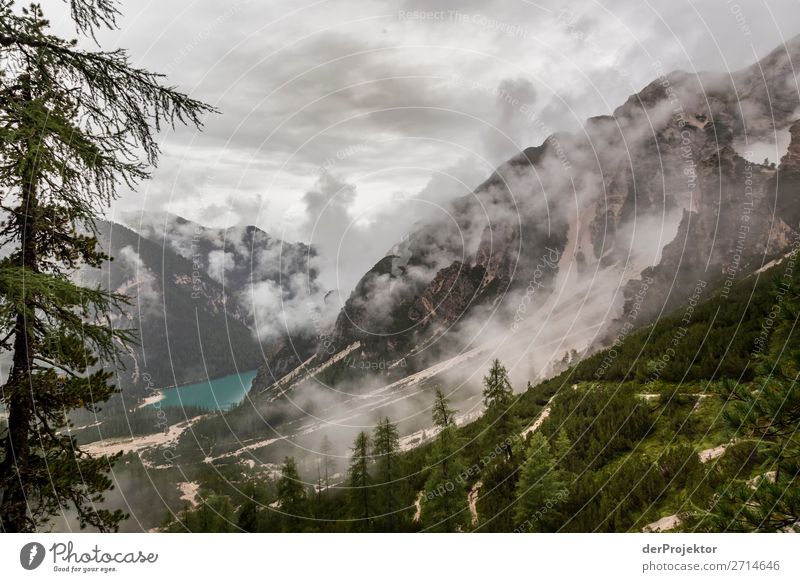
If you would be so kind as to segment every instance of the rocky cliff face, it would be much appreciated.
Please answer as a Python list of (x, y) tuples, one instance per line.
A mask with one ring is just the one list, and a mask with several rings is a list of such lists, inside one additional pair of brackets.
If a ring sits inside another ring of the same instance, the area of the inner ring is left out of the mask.
[[(709, 293), (718, 288), (725, 292), (734, 281), (756, 270), (771, 260), (785, 253), (796, 230), (785, 221), (788, 212), (775, 213), (775, 191), (773, 187), (776, 170), (766, 165), (755, 164), (741, 157), (730, 146), (722, 146), (715, 152), (701, 158), (696, 169), (697, 188), (690, 209), (684, 209), (676, 238), (665, 246), (660, 263), (644, 271), (644, 276), (653, 278), (655, 283), (642, 308), (644, 324), (686, 302), (689, 293), (699, 281), (709, 285)], [(630, 299), (635, 293), (636, 285), (632, 281), (627, 290)]]
[[(191, 262), (196, 271), (204, 274), (224, 290), (229, 315), (254, 328), (265, 322), (259, 321), (258, 304), (252, 294), (257, 293), (263, 296), (271, 291), (287, 302), (322, 293), (316, 281), (317, 273), (313, 266), (314, 249), (302, 243), (289, 243), (273, 237), (255, 226), (232, 227), (223, 229), (208, 228), (174, 215), (144, 216), (136, 228), (144, 238)], [(263, 335), (268, 335), (266, 328)]]
[[(315, 350), (316, 362), (323, 362), (357, 341), (359, 359), (409, 360), (409, 373), (423, 369), (439, 358), (489, 341), (499, 346), (513, 343), (516, 329), (528, 334), (534, 376), (569, 349), (595, 349), (613, 334), (621, 318), (635, 307), (638, 326), (685, 302), (700, 279), (711, 291), (751, 272), (788, 249), (799, 222), (800, 135), (798, 90), (789, 57), (800, 59), (800, 37), (748, 68), (730, 75), (676, 72), (658, 78), (609, 115), (590, 119), (579, 134), (554, 134), (540, 146), (528, 148), (496, 170), (473, 194), (451, 202), (448, 220), (425, 224), (365, 275), (324, 337), (333, 339)], [(777, 168), (747, 159), (748, 143), (768, 140), (790, 128), (793, 142)], [(643, 280), (654, 281), (643, 296), (639, 293)]]

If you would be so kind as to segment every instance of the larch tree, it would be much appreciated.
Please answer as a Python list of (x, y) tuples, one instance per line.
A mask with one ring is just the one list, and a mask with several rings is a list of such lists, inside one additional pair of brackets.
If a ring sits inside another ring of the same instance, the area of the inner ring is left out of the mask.
[(354, 518), (359, 520), (358, 525), (360, 529), (368, 530), (370, 525), (371, 513), (370, 501), (372, 480), (370, 474), (370, 440), (368, 434), (362, 431), (357, 436), (354, 442), (348, 474), (349, 498)]
[(277, 501), (282, 514), (283, 528), (287, 533), (300, 530), (301, 520), (308, 516), (308, 492), (301, 478), (295, 461), (293, 457), (286, 457), (281, 467), (281, 474), (277, 483)]
[(421, 500), (420, 518), (425, 531), (442, 532), (453, 532), (466, 527), (468, 501), (463, 472), (465, 467), (461, 455), (462, 443), (455, 424), (455, 410), (451, 409), (448, 401), (440, 389), (437, 389), (432, 413), (434, 424), (439, 430), (427, 461), (430, 470)]
[(398, 490), (400, 486), (398, 477), (399, 435), (397, 426), (387, 417), (380, 421), (374, 430), (373, 439), (373, 455), (377, 466), (376, 475), (377, 480), (376, 489), (381, 526), (391, 532), (395, 529), (397, 520), (395, 513), (397, 509)]
[(499, 359), (495, 359), (488, 374), (483, 380), (484, 385), (483, 398), (488, 426), (483, 436), (485, 445), (494, 446), (498, 443), (503, 448), (506, 458), (510, 459), (512, 455), (512, 446), (505, 438), (514, 430), (510, 409), (514, 401), (513, 396), (513, 389), (506, 369)]
[(259, 503), (257, 499), (258, 490), (257, 486), (258, 482), (252, 475), (247, 479), (246, 492), (247, 497), (236, 512), (236, 524), (239, 529), (244, 532), (253, 533), (258, 531), (259, 521)]
[(484, 385), (483, 396), (484, 405), (488, 410), (505, 409), (511, 402), (513, 398), (513, 391), (506, 368), (498, 359), (494, 359), (488, 375), (484, 377), (483, 381)]
[(486, 408), (485, 417), (485, 428), (481, 438), (483, 447), (495, 452), (482, 469), (480, 495), (476, 504), (478, 513), (481, 517), (481, 531), (508, 531), (513, 529), (513, 512), (509, 510), (509, 500), (513, 498), (518, 473), (511, 462), (513, 455), (513, 446), (517, 433), (511, 414), (511, 408), (514, 402), (513, 391), (507, 370), (499, 360), (495, 359), (488, 374), (484, 379), (483, 401)]
[(455, 427), (455, 419), (456, 411), (450, 407), (449, 402), (440, 388), (436, 388), (435, 397), (432, 412), (432, 418), (434, 425), (438, 428), (440, 432), (448, 428)]
[[(4, 250), (0, 264), (0, 348), (12, 361), (0, 398), (8, 413), (7, 427), (0, 434), (0, 528), (7, 532), (35, 531), (56, 514), (72, 508), (82, 527), (91, 526), (103, 531), (116, 529), (125, 515), (100, 508), (105, 494), (112, 484), (108, 474), (115, 457), (89, 457), (63, 429), (68, 423), (67, 412), (80, 407), (93, 411), (113, 393), (110, 368), (134, 337), (130, 330), (113, 329), (109, 316), (126, 301), (123, 296), (75, 283), (74, 273), (81, 267), (100, 267), (107, 258), (98, 247), (95, 225), (122, 185), (133, 189), (157, 162), (159, 150), (155, 137), (164, 124), (188, 123), (197, 127), (212, 108), (164, 84), (162, 76), (132, 66), (125, 50), (86, 50), (49, 32), (48, 23), (39, 5), (19, 9), (13, 0), (0, 0), (0, 244)], [(77, 31), (91, 42), (98, 28), (115, 28), (118, 12), (114, 0), (70, 0), (69, 5)]]

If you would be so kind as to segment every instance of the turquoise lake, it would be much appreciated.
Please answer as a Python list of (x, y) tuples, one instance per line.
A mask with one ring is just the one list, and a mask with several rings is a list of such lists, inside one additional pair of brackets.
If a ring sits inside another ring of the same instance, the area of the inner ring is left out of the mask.
[(250, 388), (252, 380), (256, 377), (257, 370), (253, 370), (218, 378), (164, 390), (164, 398), (151, 406), (164, 408), (169, 407), (179, 407), (192, 405), (199, 406), (212, 410), (228, 410), (243, 400)]

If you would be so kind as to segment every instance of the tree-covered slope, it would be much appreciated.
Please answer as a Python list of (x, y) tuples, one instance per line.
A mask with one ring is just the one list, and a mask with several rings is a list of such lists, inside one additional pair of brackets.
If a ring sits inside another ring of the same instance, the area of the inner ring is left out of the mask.
[[(301, 454), (288, 442), (282, 450), (297, 457), (280, 465), (244, 464), (234, 456), (192, 469), (208, 502), (171, 520), (167, 528), (176, 531), (643, 531), (772, 531), (796, 528), (798, 484), (798, 392), (794, 382), (800, 356), (794, 325), (800, 311), (800, 292), (793, 253), (777, 266), (739, 282), (729, 291), (698, 302), (692, 299), (651, 326), (628, 334), (609, 348), (583, 360), (557, 376), (510, 397), (503, 387), (506, 378), (499, 361), (486, 377), (485, 414), (476, 421), (457, 427), (442, 393), (430, 394), (435, 426), (421, 446), (405, 451), (385, 443), (386, 421), (357, 439), (351, 450)], [(332, 479), (322, 477), (330, 462)]]

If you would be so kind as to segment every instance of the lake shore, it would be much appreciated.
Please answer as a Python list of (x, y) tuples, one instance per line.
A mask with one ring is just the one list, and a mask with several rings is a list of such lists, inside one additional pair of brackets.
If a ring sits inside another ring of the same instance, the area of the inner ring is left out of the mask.
[(144, 398), (137, 408), (143, 408), (161, 401), (166, 397), (163, 391), (159, 390), (150, 396)]

